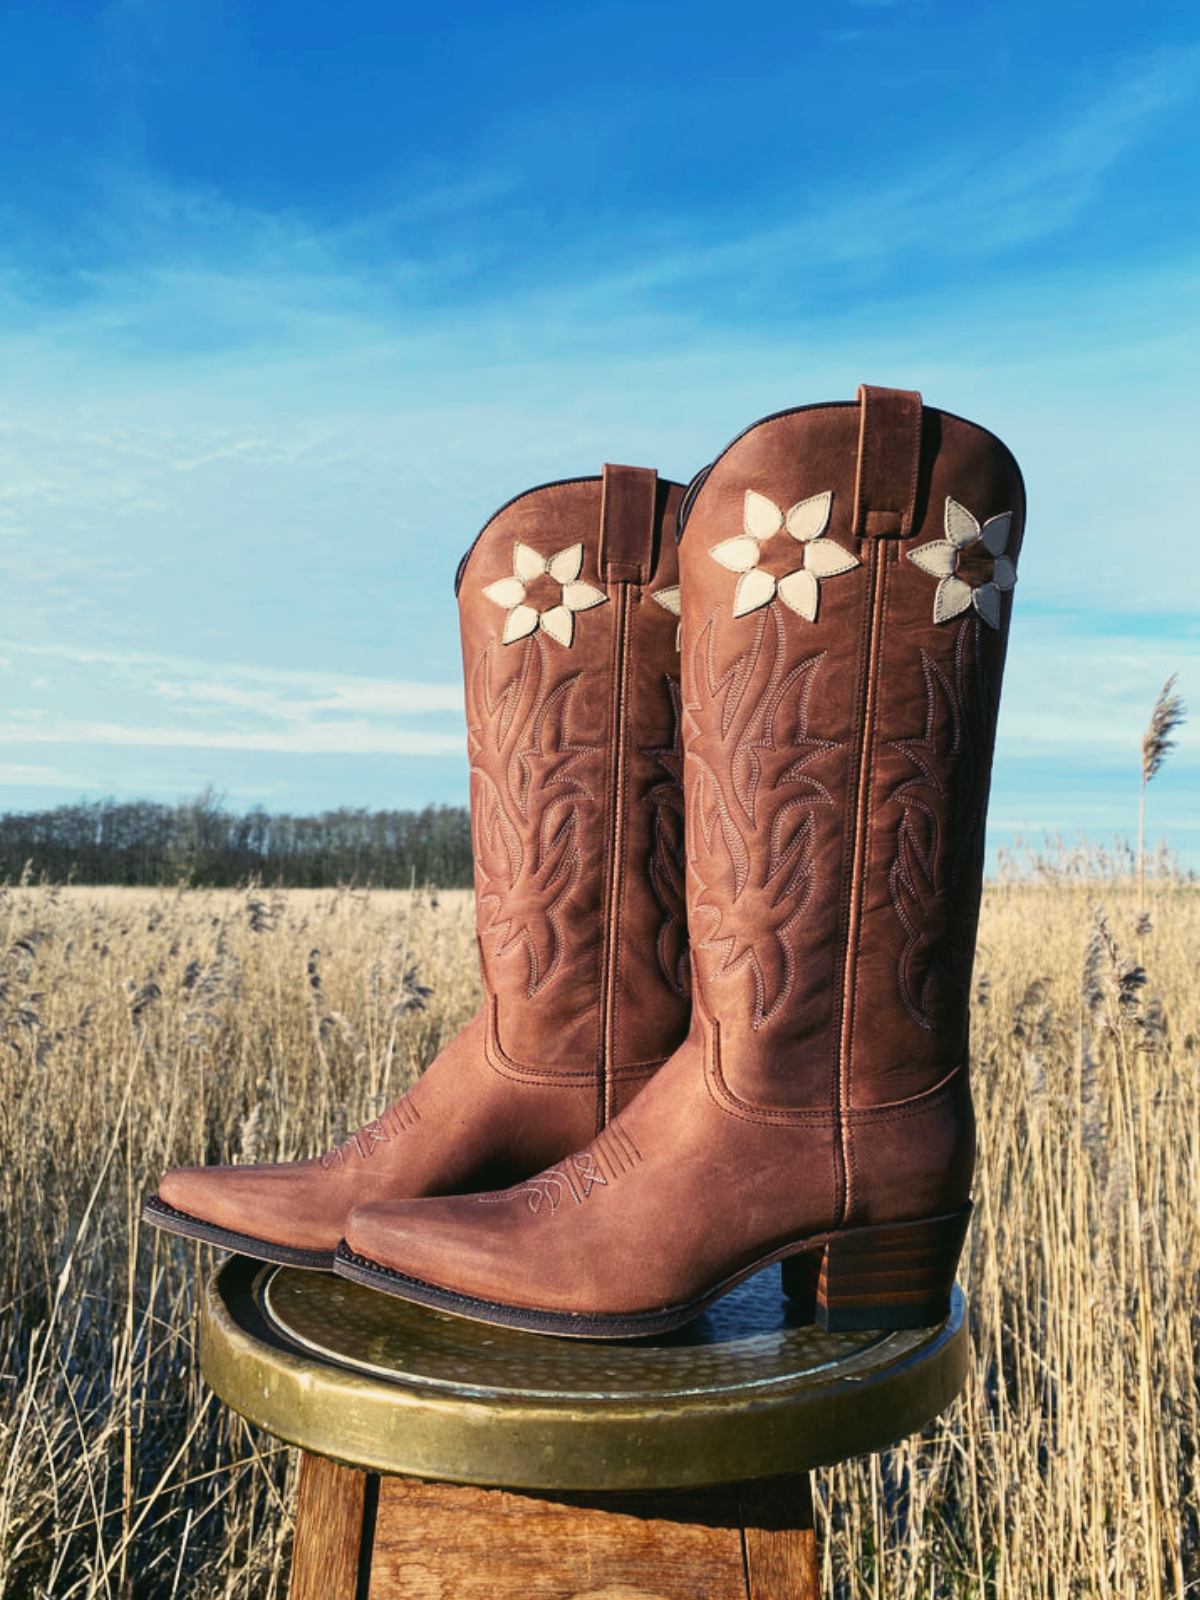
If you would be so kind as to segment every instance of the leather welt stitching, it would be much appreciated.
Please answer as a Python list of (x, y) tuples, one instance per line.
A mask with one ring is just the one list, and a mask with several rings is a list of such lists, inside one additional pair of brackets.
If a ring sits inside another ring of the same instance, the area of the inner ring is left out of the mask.
[(705, 1052), (704, 1079), (709, 1097), (720, 1110), (748, 1123), (759, 1125), (785, 1125), (836, 1128), (837, 1114), (833, 1110), (756, 1107), (740, 1099), (729, 1087), (724, 1078), (720, 1062), (720, 1024), (714, 1019), (708, 1019), (708, 1031), (711, 1043)]
[(913, 1118), (938, 1110), (948, 1101), (965, 1091), (969, 1093), (969, 1084), (966, 1080), (967, 1067), (960, 1065), (933, 1087), (907, 1100), (876, 1106), (849, 1108), (846, 1113), (847, 1119), (856, 1126), (864, 1122), (883, 1122)]
[[(500, 1041), (498, 1020), (499, 1002), (493, 995), (489, 1005), (485, 1053), (488, 1065), (503, 1076), (519, 1082), (534, 1082), (562, 1087), (595, 1084), (595, 1065), (585, 1058), (579, 1065), (569, 1069), (555, 1070), (541, 1064), (518, 1061), (506, 1054)], [(620, 1081), (641, 1079), (653, 1075), (663, 1064), (666, 1058), (660, 1056), (648, 1061), (626, 1063), (613, 1075)]]
[[(684, 709), (690, 785), (688, 796), (688, 859), (696, 885), (689, 920), (693, 948), (714, 953), (710, 982), (748, 971), (753, 987), (752, 1025), (757, 1031), (786, 1005), (797, 975), (795, 935), (816, 885), (815, 810), (834, 805), (828, 788), (804, 769), (841, 746), (809, 735), (809, 707), (825, 651), (786, 668), (787, 639), (779, 608), (763, 613), (750, 646), (718, 677), (712, 653), (720, 607), (706, 623), (692, 657), (692, 698)], [(720, 718), (705, 714), (705, 702), (720, 703)]]
[(506, 1055), (500, 1042), (498, 1021), (499, 1001), (494, 995), (490, 1002), (486, 1048), (486, 1058), (490, 1067), (505, 1077), (520, 1082), (534, 1082), (557, 1087), (592, 1086), (595, 1082), (595, 1068), (592, 1062), (585, 1060), (573, 1069), (553, 1070), (539, 1065), (519, 1062)]

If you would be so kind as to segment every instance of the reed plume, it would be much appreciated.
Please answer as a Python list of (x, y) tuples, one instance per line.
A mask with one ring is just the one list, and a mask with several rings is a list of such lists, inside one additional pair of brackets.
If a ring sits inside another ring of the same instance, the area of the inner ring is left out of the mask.
[(1176, 741), (1172, 736), (1185, 720), (1186, 708), (1180, 696), (1174, 692), (1178, 674), (1174, 672), (1166, 681), (1155, 703), (1149, 724), (1142, 738), (1142, 771), (1139, 813), (1138, 844), (1138, 902), (1137, 935), (1139, 942), (1139, 962), (1143, 956), (1142, 943), (1151, 926), (1145, 907), (1144, 839), (1146, 787), (1162, 768), (1168, 752), (1175, 747)]

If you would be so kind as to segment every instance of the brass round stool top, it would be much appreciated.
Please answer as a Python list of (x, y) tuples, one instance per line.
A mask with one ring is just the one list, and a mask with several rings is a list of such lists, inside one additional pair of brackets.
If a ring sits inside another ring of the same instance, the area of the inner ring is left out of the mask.
[(751, 1278), (684, 1329), (661, 1337), (625, 1343), (563, 1340), (487, 1326), (394, 1299), (330, 1274), (270, 1266), (234, 1256), (208, 1280), (201, 1322), (203, 1372), (217, 1394), (246, 1418), (290, 1443), (371, 1471), (509, 1488), (604, 1491), (685, 1487), (793, 1473), (882, 1448), (921, 1427), (951, 1401), (965, 1382), (968, 1354), (963, 1298), (956, 1287), (948, 1320), (928, 1331), (829, 1333), (799, 1322), (781, 1290), (777, 1268)]

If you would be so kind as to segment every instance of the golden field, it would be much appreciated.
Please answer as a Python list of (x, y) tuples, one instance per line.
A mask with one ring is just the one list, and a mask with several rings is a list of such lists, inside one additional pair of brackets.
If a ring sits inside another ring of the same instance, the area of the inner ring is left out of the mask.
[[(286, 1594), (293, 1454), (223, 1411), (201, 1383), (194, 1329), (196, 1286), (211, 1253), (138, 1224), (139, 1204), (165, 1166), (186, 1162), (285, 1159), (325, 1149), (403, 1089), (471, 1012), (478, 997), (471, 900), (466, 892), (80, 890), (24, 886), (0, 890), (0, 1589), (4, 1597), (281, 1597)], [(818, 1474), (818, 1525), (831, 1597), (1117, 1597), (1200, 1596), (1200, 892), (1160, 874), (1148, 895), (1152, 926), (1138, 940), (1134, 891), (1121, 877), (1079, 874), (1063, 863), (986, 891), (976, 968), (973, 1054), (981, 1136), (975, 1223), (964, 1269), (976, 1359), (965, 1396), (922, 1435), (887, 1453)]]

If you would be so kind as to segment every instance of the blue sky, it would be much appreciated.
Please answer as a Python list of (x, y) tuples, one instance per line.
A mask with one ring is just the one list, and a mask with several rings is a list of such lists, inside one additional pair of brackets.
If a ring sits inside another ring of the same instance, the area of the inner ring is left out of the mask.
[(413, 6), (152, 0), (81, 6), (42, 1), (0, 9), (0, 810), (110, 795), (185, 798), (211, 782), (234, 805), (289, 810), (466, 800), (453, 569), (488, 514), (522, 488), (622, 459), (686, 479), (755, 417), (788, 405), (852, 397), (860, 380), (909, 387), (1004, 436), (1025, 468), (1030, 503), (993, 790), (992, 844), (1052, 830), (1102, 841), (1135, 829), (1141, 729), (1168, 672), (1198, 711), (1150, 792), (1149, 825), (1200, 868), (1200, 519), (1193, 487), (1200, 453), (1200, 26), (1193, 7), (1014, 3), (976, 8), (923, 0), (828, 0), (822, 5)]

